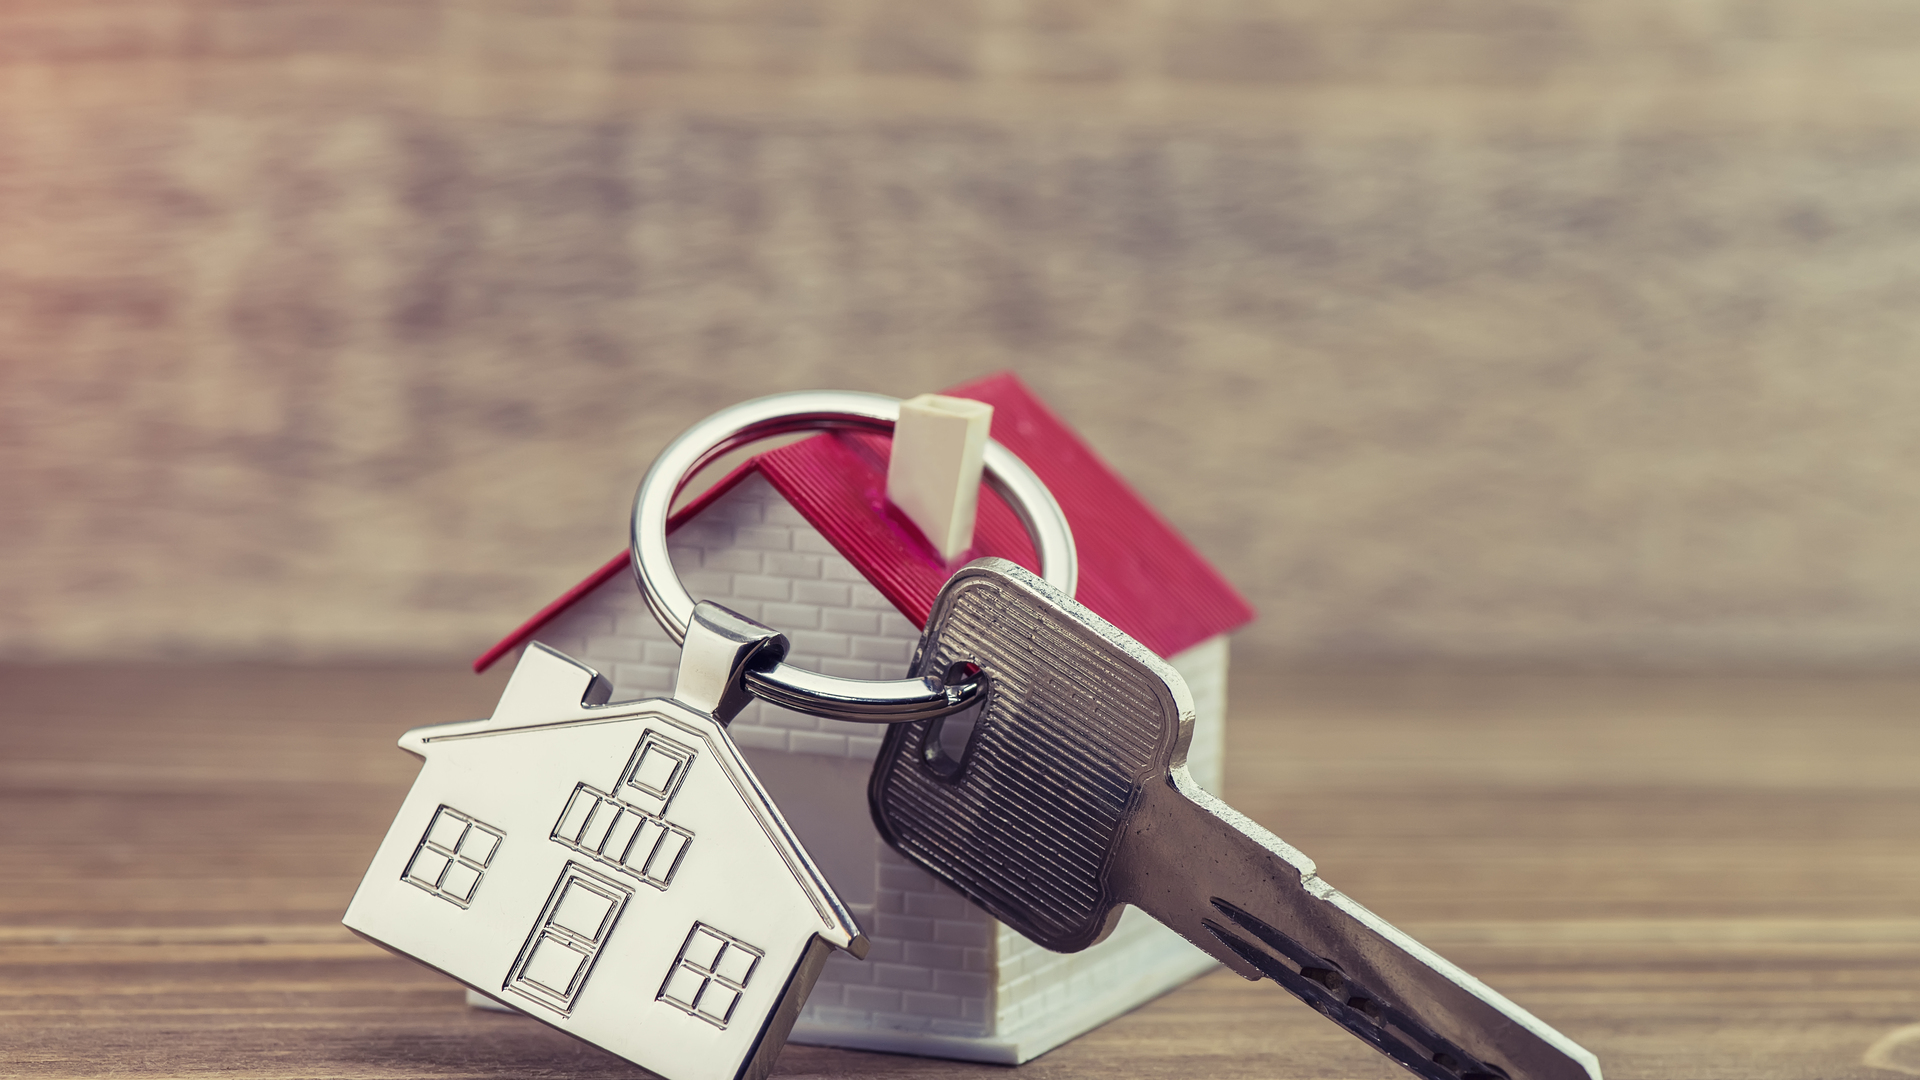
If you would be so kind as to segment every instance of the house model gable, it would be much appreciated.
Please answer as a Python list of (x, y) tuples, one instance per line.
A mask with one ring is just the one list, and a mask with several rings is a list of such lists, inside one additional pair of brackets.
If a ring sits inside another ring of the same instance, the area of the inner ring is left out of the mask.
[(668, 700), (604, 704), (606, 682), (597, 673), (542, 645), (526, 650), (494, 716), (485, 720), (414, 729), (400, 743), (425, 763), (343, 920), (356, 933), (453, 976), (486, 995), (662, 1074), (706, 1080), (764, 1076), (803, 1003), (802, 995), (834, 948), (864, 955), (868, 943), (719, 725), (710, 717)]
[[(874, 944), (866, 963), (833, 955), (791, 1036), (794, 1041), (1008, 1063), (1022, 1062), (1215, 966), (1209, 958), (1140, 912), (1128, 911), (1109, 940), (1078, 954), (1051, 954), (1000, 924), (885, 846), (871, 823), (864, 792), (884, 729), (806, 716), (756, 701), (734, 718), (727, 730)], [(837, 432), (802, 440), (755, 457), (669, 518), (669, 553), (685, 587), (782, 632), (790, 642), (787, 663), (859, 680), (905, 678), (921, 627), (952, 568), (885, 498), (889, 439)], [(941, 392), (994, 405), (991, 435), (1033, 468), (1058, 499), (1073, 529), (1079, 558), (1078, 600), (1174, 666), (1194, 694), (1195, 721), (1187, 763), (1197, 783), (1217, 793), (1222, 772), (1228, 633), (1252, 617), (1251, 608), (1186, 542), (1015, 377), (1005, 373)], [(476, 669), (541, 641), (608, 673), (618, 699), (670, 692), (679, 652), (645, 606), (624, 551), (476, 660)], [(1036, 570), (1033, 547), (1012, 508), (983, 487), (972, 549), (955, 561), (995, 555)]]

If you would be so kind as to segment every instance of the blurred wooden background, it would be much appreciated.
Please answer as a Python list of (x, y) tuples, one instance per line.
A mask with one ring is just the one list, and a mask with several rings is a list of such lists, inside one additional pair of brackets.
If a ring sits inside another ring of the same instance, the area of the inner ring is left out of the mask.
[(660, 445), (706, 411), (759, 392), (828, 385), (910, 394), (1007, 366), (1021, 371), (1263, 610), (1241, 653), (1290, 664), (1414, 662), (1902, 669), (1920, 657), (1920, 437), (1914, 319), (1920, 264), (1920, 7), (1898, 0), (1633, 2), (886, 0), (12, 0), (0, 6), (0, 611), (0, 655), (17, 658), (450, 656), (473, 653), (620, 548), (631, 489)]

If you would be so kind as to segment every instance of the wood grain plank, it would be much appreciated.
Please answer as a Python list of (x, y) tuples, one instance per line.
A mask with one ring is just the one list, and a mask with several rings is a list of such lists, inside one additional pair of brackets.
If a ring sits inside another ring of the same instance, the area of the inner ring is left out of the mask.
[[(1332, 880), (1596, 1051), (1613, 1078), (1884, 1078), (1920, 1053), (1920, 736), (1910, 723), (1920, 684), (1895, 680), (1754, 680), (1351, 674), (1312, 676), (1243, 673), (1235, 679), (1229, 798), (1314, 855)], [(485, 714), (500, 685), (447, 668), (0, 668), (0, 822), (0, 1072), (38, 1078), (635, 1076), (633, 1068), (524, 1018), (474, 1012), (448, 980), (352, 937), (336, 921), (414, 771), (392, 741), (406, 725)], [(1015, 1071), (1045, 1077), (1387, 1078), (1396, 1070), (1275, 988), (1220, 973), (1203, 978)], [(877, 1078), (1001, 1076), (999, 1067), (793, 1046), (779, 1060), (780, 1075)]]

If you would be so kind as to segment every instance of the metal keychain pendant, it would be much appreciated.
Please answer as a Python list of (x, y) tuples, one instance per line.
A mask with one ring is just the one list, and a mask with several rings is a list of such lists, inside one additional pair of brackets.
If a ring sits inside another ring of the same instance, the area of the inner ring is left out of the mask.
[(831, 949), (865, 955), (867, 942), (728, 738), (717, 712), (738, 689), (737, 668), (760, 653), (785, 651), (781, 637), (708, 605), (696, 612), (674, 699), (606, 705), (608, 683), (591, 670), (536, 642), (527, 647), (491, 719), (414, 729), (399, 744), (426, 762), (343, 920), (354, 932), (454, 977), (486, 995), (672, 1080), (732, 1080), (765, 1077)]
[[(611, 685), (596, 672), (537, 642), (528, 645), (492, 718), (413, 729), (399, 743), (425, 763), (342, 920), (354, 933), (450, 975), (491, 998), (672, 1080), (759, 1080), (767, 1075), (832, 949), (865, 956), (867, 941), (735, 747), (725, 726), (754, 695), (820, 715), (884, 723), (945, 715), (976, 700), (982, 684), (927, 678), (890, 682), (833, 679), (783, 665), (787, 641), (776, 631), (711, 603), (695, 603), (673, 575), (664, 544), (667, 506), (689, 475), (726, 449), (785, 430), (848, 426), (886, 428), (898, 414), (898, 401), (874, 395), (806, 393), (750, 401), (700, 423), (667, 448), (641, 485), (634, 514), (634, 570), (652, 609), (683, 647), (673, 698), (609, 704)], [(1032, 472), (996, 444), (987, 456), (987, 475), (1027, 522), (1050, 577), (1070, 588), (1075, 560), (1063, 513)]]

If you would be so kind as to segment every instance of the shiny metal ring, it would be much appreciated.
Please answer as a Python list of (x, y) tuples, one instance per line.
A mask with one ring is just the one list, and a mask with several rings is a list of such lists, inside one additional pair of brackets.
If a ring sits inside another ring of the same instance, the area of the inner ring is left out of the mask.
[[(725, 409), (692, 426), (669, 445), (652, 466), (638, 489), (632, 517), (631, 548), (634, 571), (648, 606), (671, 638), (683, 643), (696, 603), (677, 577), (668, 554), (666, 526), (670, 506), (686, 482), (703, 467), (731, 451), (768, 437), (804, 430), (847, 429), (890, 432), (899, 417), (899, 400), (881, 395), (841, 391), (808, 391), (765, 396)], [(979, 679), (947, 685), (936, 678), (874, 681), (827, 676), (782, 663), (746, 674), (747, 687), (756, 697), (799, 712), (854, 722), (893, 723), (932, 718), (967, 708), (985, 688)], [(1053, 495), (1030, 468), (1000, 444), (989, 439), (984, 456), (984, 481), (1012, 506), (1034, 541), (1043, 579), (1072, 595), (1077, 579), (1076, 553), (1069, 523)]]

